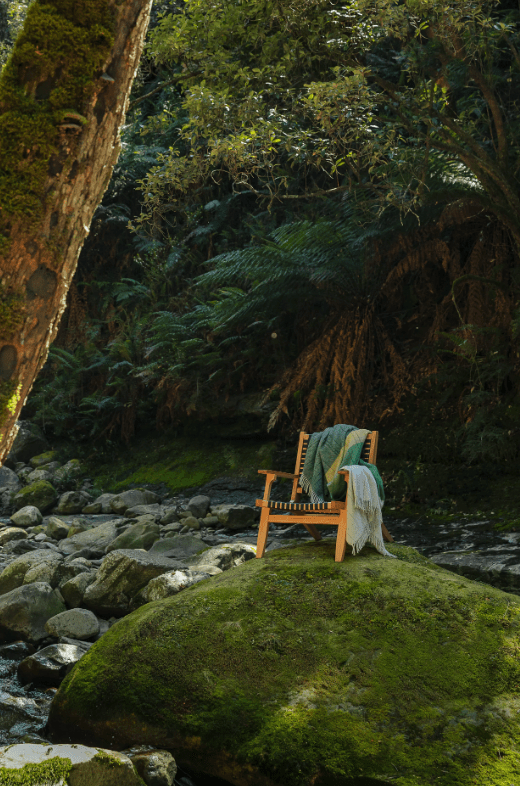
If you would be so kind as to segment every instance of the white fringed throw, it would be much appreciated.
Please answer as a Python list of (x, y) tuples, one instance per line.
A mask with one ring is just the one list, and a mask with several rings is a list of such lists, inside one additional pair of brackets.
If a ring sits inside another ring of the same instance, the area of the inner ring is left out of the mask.
[(382, 533), (382, 523), (381, 502), (373, 475), (367, 467), (356, 465), (351, 465), (340, 468), (349, 471), (349, 479), (347, 495), (347, 543), (352, 546), (353, 555), (357, 554), (365, 545), (368, 541), (375, 547), (378, 552), (385, 556), (396, 557), (387, 551), (384, 545)]

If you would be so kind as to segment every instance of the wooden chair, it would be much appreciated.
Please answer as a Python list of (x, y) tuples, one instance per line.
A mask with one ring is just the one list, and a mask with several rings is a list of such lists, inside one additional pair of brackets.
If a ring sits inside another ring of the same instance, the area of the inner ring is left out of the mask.
[[(263, 499), (257, 499), (255, 505), (261, 508), (261, 515), (257, 543), (256, 557), (261, 558), (264, 554), (270, 523), (280, 523), (288, 525), (299, 522), (317, 541), (321, 539), (321, 533), (316, 529), (315, 524), (335, 525), (338, 527), (336, 543), (335, 561), (340, 563), (344, 560), (346, 549), (347, 519), (347, 500), (318, 503), (303, 503), (299, 501), (303, 492), (299, 484), (299, 480), (304, 464), (310, 435), (301, 431), (299, 440), (298, 451), (294, 473), (281, 472), (270, 470), (257, 470), (261, 474), (267, 475)], [(271, 501), (270, 494), (272, 485), (278, 477), (293, 479), (290, 502)], [(373, 431), (368, 434), (362, 449), (361, 458), (371, 464), (376, 464), (378, 437), (378, 431)], [(394, 541), (384, 524), (382, 524), (383, 538), (390, 543)], [(349, 470), (340, 470), (338, 474), (343, 475), (347, 483), (349, 479)]]

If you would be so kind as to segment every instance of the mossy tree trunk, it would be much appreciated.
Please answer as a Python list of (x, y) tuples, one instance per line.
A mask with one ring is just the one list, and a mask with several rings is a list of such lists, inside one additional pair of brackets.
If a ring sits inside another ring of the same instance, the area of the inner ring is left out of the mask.
[(79, 255), (94, 212), (106, 188), (120, 149), (119, 134), (146, 32), (152, 0), (35, 0), (28, 11), (25, 26), (0, 77), (0, 466), (9, 451), (15, 436), (18, 415), (55, 337)]

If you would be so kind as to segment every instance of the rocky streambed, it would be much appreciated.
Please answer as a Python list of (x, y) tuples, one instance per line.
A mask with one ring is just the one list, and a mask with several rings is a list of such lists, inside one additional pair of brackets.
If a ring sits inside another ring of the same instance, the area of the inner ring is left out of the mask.
[[(29, 745), (47, 742), (45, 727), (51, 701), (62, 680), (85, 653), (117, 620), (150, 601), (166, 598), (254, 558), (258, 513), (253, 500), (262, 493), (259, 485), (224, 478), (184, 495), (170, 496), (145, 489), (131, 489), (120, 494), (90, 495), (90, 481), (84, 481), (81, 488), (56, 493), (60, 478), (69, 478), (79, 470), (73, 461), (64, 469), (46, 452), (0, 469), (0, 492), (4, 515), (0, 517), (0, 642), (0, 745)], [(443, 525), (428, 525), (422, 520), (384, 518), (397, 543), (413, 546), (438, 564), (462, 575), (520, 595), (520, 533), (497, 533), (491, 520), (460, 518)], [(124, 752), (140, 766), (139, 772), (149, 786), (209, 786), (217, 783), (216, 779), (178, 770), (169, 753), (137, 748)], [(309, 539), (305, 530), (298, 525), (271, 527), (268, 551)], [(324, 538), (334, 538), (336, 532), (325, 530)], [(151, 766), (150, 755), (163, 759)]]

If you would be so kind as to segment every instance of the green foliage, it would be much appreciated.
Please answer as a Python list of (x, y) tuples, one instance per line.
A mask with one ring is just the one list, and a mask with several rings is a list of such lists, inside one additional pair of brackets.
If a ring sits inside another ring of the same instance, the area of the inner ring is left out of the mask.
[(517, 176), (520, 153), (516, 96), (511, 87), (520, 65), (518, 11), (496, 2), (429, 1), (425, 3), (361, 0), (347, 6), (322, 0), (299, 0), (286, 8), (273, 0), (236, 4), (195, 0), (188, 9), (165, 16), (151, 35), (150, 49), (159, 63), (178, 69), (187, 121), (178, 133), (187, 150), (172, 148), (149, 173), (144, 188), (145, 214), (149, 220), (164, 202), (181, 207), (191, 191), (202, 183), (231, 178), (237, 192), (251, 191), (269, 201), (351, 189), (354, 184), (372, 188), (380, 197), (382, 206), (394, 203), (406, 210), (415, 208), (426, 193), (426, 182), (440, 155), (458, 169), (459, 177), (478, 185), (473, 196), (483, 202), (520, 238), (520, 205)]

